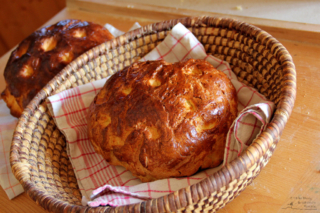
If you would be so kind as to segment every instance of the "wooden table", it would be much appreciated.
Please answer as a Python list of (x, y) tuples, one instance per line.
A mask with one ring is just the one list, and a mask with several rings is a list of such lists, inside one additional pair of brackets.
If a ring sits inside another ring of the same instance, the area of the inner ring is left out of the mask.
[[(243, 212), (320, 212), (320, 84), (320, 25), (303, 24), (233, 16), (228, 16), (236, 18), (258, 26), (276, 37), (288, 50), (292, 55), (297, 71), (297, 84), (298, 90), (296, 102), (291, 116), (286, 126), (275, 152), (267, 166), (263, 169), (258, 177), (234, 200), (223, 208), (219, 213)], [(121, 30), (126, 31), (137, 21), (142, 25), (165, 20), (182, 17), (204, 15), (200, 12), (189, 10), (177, 10), (166, 8), (134, 5), (134, 8), (129, 8), (125, 5), (115, 2), (111, 4), (81, 2), (74, 0), (68, 2), (68, 9), (63, 10), (49, 21), (46, 25), (68, 18), (77, 18), (102, 24), (109, 23)], [(0, 186), (0, 212), (45, 212), (30, 199), (25, 193), (10, 201)], [(1, 76), (9, 55), (8, 53), (0, 58), (0, 68)], [(0, 77), (0, 90), (4, 89), (4, 79)], [(206, 13), (206, 15), (218, 15), (211, 13)]]

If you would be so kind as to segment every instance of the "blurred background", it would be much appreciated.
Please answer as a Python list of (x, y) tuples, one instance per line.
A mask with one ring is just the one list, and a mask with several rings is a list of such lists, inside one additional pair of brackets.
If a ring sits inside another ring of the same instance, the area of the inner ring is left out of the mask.
[(66, 0), (0, 0), (0, 57), (4, 54), (41, 26), (66, 6)]
[[(42, 26), (56, 14), (60, 11), (67, 7), (77, 5), (81, 5), (89, 2), (93, 3), (102, 3), (108, 5), (137, 9), (141, 7), (159, 11), (164, 10), (174, 13), (179, 10), (181, 14), (188, 14), (188, 11), (202, 11), (204, 16), (208, 12), (213, 12), (219, 14), (224, 14), (278, 20), (292, 22), (296, 22), (320, 25), (320, 0), (229, 0), (147, 0), (0, 0), (0, 57), (20, 42), (34, 31)], [(106, 15), (113, 12), (108, 6), (104, 12), (100, 7), (99, 13)], [(87, 8), (78, 8), (83, 11), (90, 10)], [(128, 18), (131, 14), (124, 14)]]

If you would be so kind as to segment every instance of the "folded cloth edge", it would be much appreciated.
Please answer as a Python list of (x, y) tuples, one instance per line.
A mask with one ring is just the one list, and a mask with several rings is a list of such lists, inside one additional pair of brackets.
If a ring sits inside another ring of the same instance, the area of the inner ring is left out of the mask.
[[(230, 75), (231, 79), (233, 77), (231, 73)], [(145, 56), (144, 59), (144, 60), (148, 60)], [(97, 197), (95, 196), (91, 197), (93, 198)], [(160, 59), (164, 59), (162, 58), (160, 57)], [(235, 76), (234, 73), (233, 75)], [(181, 24), (180, 23), (180, 25), (181, 25)], [(160, 56), (161, 56), (161, 55), (160, 54)], [(254, 95), (254, 94), (253, 93), (253, 95)]]

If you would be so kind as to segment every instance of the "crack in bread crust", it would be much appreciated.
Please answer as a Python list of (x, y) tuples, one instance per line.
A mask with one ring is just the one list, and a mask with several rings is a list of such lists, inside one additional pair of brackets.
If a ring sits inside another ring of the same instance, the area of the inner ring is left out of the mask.
[(12, 115), (19, 118), (24, 109), (27, 105), (40, 90), (57, 74), (68, 64), (83, 53), (100, 44), (113, 38), (109, 31), (101, 26), (90, 22), (75, 20), (65, 20), (59, 22), (54, 25), (48, 26), (36, 31), (22, 41), (16, 49), (12, 52), (5, 69), (4, 74), (6, 82), (6, 89), (1, 95), (6, 102)]
[[(144, 182), (171, 177), (189, 176), (202, 169), (218, 166), (222, 162), (227, 132), (237, 114), (237, 104), (236, 91), (227, 76), (204, 60), (191, 60), (170, 64), (164, 61), (152, 61), (135, 63), (112, 76), (106, 83), (89, 108), (88, 117), (88, 135), (96, 150), (100, 154), (111, 164), (123, 166)], [(96, 114), (108, 114), (111, 118), (111, 123), (107, 125), (98, 125), (100, 121)], [(113, 137), (118, 137), (120, 141), (117, 145), (112, 142)], [(150, 79), (156, 79), (156, 81), (150, 83)]]

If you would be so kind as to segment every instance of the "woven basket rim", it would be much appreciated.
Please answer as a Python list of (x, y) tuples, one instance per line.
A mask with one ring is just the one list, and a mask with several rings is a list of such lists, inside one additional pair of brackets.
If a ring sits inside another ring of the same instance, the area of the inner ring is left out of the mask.
[[(233, 19), (216, 17), (203, 16), (199, 17), (188, 17), (160, 22), (147, 25), (141, 28), (131, 31), (95, 47), (92, 50), (93, 54), (87, 54), (87, 52), (83, 54), (69, 64), (44, 87), (27, 106), (19, 119), (15, 132), (12, 143), (21, 141), (23, 137), (16, 129), (20, 127), (23, 127), (42, 101), (52, 94), (62, 81), (73, 74), (78, 69), (94, 58), (106, 52), (106, 49), (111, 49), (119, 47), (130, 40), (133, 40), (159, 30), (159, 25), (162, 30), (169, 30), (179, 22), (185, 25), (192, 26), (210, 26), (213, 22), (217, 23), (220, 27), (224, 27), (237, 30), (243, 33), (254, 37), (266, 46), (272, 46), (275, 40), (271, 35), (257, 27), (247, 23)], [(255, 163), (258, 159), (264, 155), (274, 142), (277, 142), (292, 111), (294, 105), (296, 94), (296, 71), (292, 58), (289, 53), (279, 41), (272, 50), (282, 65), (284, 85), (282, 89), (282, 95), (275, 111), (272, 119), (265, 129), (248, 148), (245, 152), (226, 166), (216, 173), (201, 181), (202, 182), (208, 181), (215, 182), (218, 190), (219, 185), (224, 186), (230, 183), (216, 179), (223, 176), (227, 180), (232, 180), (238, 177)], [(49, 211), (62, 210), (66, 208), (73, 211), (81, 211), (85, 212), (92, 207), (86, 207), (69, 204), (43, 192), (36, 184), (25, 178), (21, 177), (22, 171), (19, 159), (19, 153), (15, 147), (11, 145), (10, 158), (10, 162), (13, 173), (20, 182), (27, 193), (32, 199), (36, 201), (44, 208), (43, 202), (53, 199), (55, 204), (54, 206), (49, 206)], [(174, 194), (180, 194), (184, 191), (199, 187), (199, 183), (159, 198), (140, 203), (147, 208), (151, 208), (152, 203), (156, 202), (160, 199), (166, 199)], [(130, 205), (133, 209), (134, 204)]]

